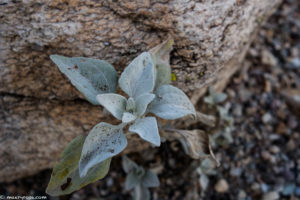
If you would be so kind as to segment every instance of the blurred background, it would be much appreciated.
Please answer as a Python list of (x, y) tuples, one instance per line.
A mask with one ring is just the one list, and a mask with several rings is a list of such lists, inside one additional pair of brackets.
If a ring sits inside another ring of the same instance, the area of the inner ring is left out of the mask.
[[(189, 158), (184, 152), (179, 142), (174, 141), (163, 143), (161, 147), (143, 151), (139, 153), (132, 153), (127, 156), (145, 168), (153, 170), (158, 174), (160, 181), (160, 187), (151, 189), (152, 199), (173, 199), (234, 200), (275, 200), (279, 199), (292, 200), (300, 199), (300, 81), (300, 0), (284, 0), (278, 9), (260, 29), (247, 54), (246, 58), (240, 71), (233, 76), (223, 93), (227, 95), (226, 99), (216, 105), (226, 110), (227, 121), (221, 124), (215, 129), (212, 144), (213, 150), (221, 165), (217, 168), (209, 170), (204, 169), (203, 162)], [(103, 179), (67, 196), (59, 197), (46, 197), (52, 200), (81, 200), (85, 199), (92, 200), (103, 199), (108, 200), (131, 199), (130, 191), (125, 191), (124, 184), (126, 175), (121, 166), (121, 157), (114, 157), (109, 174)], [(44, 195), (51, 173), (50, 169), (34, 175), (8, 183), (0, 183), (0, 195)], [(202, 98), (197, 105), (199, 110), (213, 115), (222, 121), (222, 117), (216, 108), (207, 109), (208, 105)], [(208, 127), (199, 127), (205, 129)], [(207, 93), (206, 97), (211, 94)]]

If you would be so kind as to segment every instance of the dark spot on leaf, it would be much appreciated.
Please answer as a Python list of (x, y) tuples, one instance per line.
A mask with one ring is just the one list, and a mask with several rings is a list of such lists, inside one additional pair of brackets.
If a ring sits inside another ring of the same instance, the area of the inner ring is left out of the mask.
[(78, 69), (78, 67), (75, 63), (74, 69)]
[(98, 85), (98, 88), (103, 91), (107, 91), (108, 89), (108, 85), (102, 85), (104, 86)]
[(67, 180), (67, 182), (62, 185), (61, 186), (61, 190), (64, 190), (62, 191), (66, 190), (67, 187), (70, 186), (71, 181), (72, 179), (68, 177)]
[(110, 153), (114, 153), (114, 149), (110, 149), (108, 150)]

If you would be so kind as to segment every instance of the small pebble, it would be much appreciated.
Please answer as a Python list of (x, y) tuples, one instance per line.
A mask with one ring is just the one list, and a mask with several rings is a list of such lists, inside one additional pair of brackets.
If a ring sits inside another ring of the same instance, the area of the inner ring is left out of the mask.
[(271, 154), (267, 151), (262, 151), (261, 155), (264, 160), (270, 160), (271, 156)]
[(112, 177), (108, 177), (106, 181), (107, 186), (109, 187), (113, 186), (114, 182), (113, 178)]
[(224, 179), (220, 179), (216, 184), (214, 188), (218, 193), (223, 193), (228, 191), (229, 187), (229, 186), (226, 180)]
[(244, 190), (240, 190), (238, 194), (238, 200), (242, 200), (246, 199), (247, 195), (245, 191)]
[(296, 195), (299, 196), (300, 196), (300, 187), (296, 187), (295, 192)]
[(242, 173), (242, 169), (240, 168), (234, 168), (230, 170), (230, 175), (232, 176), (239, 177)]
[(251, 189), (254, 191), (259, 191), (260, 189), (260, 185), (257, 183), (255, 183), (251, 185)]
[(300, 58), (294, 58), (291, 63), (292, 63), (292, 65), (296, 68), (300, 68)]
[(262, 200), (278, 200), (279, 199), (279, 195), (278, 192), (274, 191), (270, 192), (269, 192), (265, 194), (264, 193)]
[(268, 192), (269, 188), (269, 186), (267, 184), (263, 183), (261, 185), (261, 189), (263, 193), (264, 193)]
[(105, 41), (104, 44), (105, 46), (109, 46), (111, 44), (109, 42)]
[(272, 120), (272, 116), (268, 113), (267, 113), (263, 115), (262, 120), (265, 124), (270, 123)]
[(273, 152), (271, 153), (276, 154), (280, 152), (280, 148), (277, 146), (271, 146), (270, 148), (270, 152)]
[(262, 53), (262, 63), (270, 66), (276, 66), (277, 64), (277, 60), (275, 56), (273, 54), (267, 50), (263, 50)]
[(296, 186), (295, 188), (295, 184), (289, 184), (285, 186), (282, 192), (283, 195), (288, 196), (292, 195), (294, 193)]

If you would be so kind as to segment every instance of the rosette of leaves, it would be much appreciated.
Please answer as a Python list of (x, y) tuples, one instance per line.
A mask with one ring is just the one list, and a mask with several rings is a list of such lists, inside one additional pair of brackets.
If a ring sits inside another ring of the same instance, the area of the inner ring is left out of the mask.
[[(105, 61), (96, 59), (79, 57), (72, 58), (56, 55), (51, 55), (50, 58), (58, 67), (62, 73), (66, 75), (74, 86), (82, 93), (89, 102), (95, 105), (101, 105), (111, 113), (116, 118), (122, 122), (118, 125), (112, 125), (106, 122), (102, 122), (94, 126), (85, 139), (80, 145), (72, 145), (73, 151), (69, 154), (62, 154), (62, 160), (54, 167), (51, 179), (47, 190), (48, 194), (55, 196), (70, 193), (87, 184), (79, 184), (77, 183), (92, 176), (89, 180), (94, 180), (104, 177), (108, 171), (102, 168), (108, 168), (111, 158), (124, 150), (127, 144), (126, 132), (137, 134), (143, 139), (151, 143), (155, 146), (160, 146), (161, 141), (155, 116), (146, 116), (151, 113), (163, 119), (171, 120), (183, 117), (187, 115), (192, 115), (196, 116), (195, 108), (183, 91), (171, 85), (171, 70), (169, 64), (169, 54), (172, 49), (173, 40), (170, 39), (165, 42), (157, 46), (148, 52), (143, 52), (138, 56), (126, 67), (118, 81), (117, 73), (113, 67)], [(115, 93), (118, 83), (121, 89), (126, 93), (127, 98)], [(99, 168), (104, 172), (99, 175), (93, 171)], [(77, 184), (79, 187), (72, 187)]]
[(133, 199), (136, 200), (150, 200), (150, 192), (148, 188), (157, 187), (159, 186), (159, 180), (156, 174), (154, 173), (150, 170), (146, 170), (142, 167), (137, 165), (136, 163), (131, 160), (126, 156), (123, 156), (122, 163), (123, 168), (127, 175), (125, 183), (125, 189), (129, 191), (129, 190), (133, 190)]

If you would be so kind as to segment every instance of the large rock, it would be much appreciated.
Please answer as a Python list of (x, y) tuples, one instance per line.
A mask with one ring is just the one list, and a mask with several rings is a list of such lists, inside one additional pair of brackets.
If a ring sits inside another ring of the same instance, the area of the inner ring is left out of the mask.
[[(12, 1), (6, 0), (1, 3), (0, 8), (0, 139), (0, 181), (11, 181), (21, 177), (33, 174), (43, 169), (52, 167), (65, 145), (77, 135), (86, 134), (91, 127), (101, 121), (112, 120), (101, 112), (101, 107), (89, 105), (49, 59), (49, 54), (59, 54), (67, 56), (80, 56), (93, 57), (108, 60), (120, 72), (134, 57), (160, 43), (170, 35), (174, 38), (175, 43), (171, 58), (172, 71), (176, 77), (174, 84), (184, 90), (192, 99), (195, 104), (208, 85), (214, 84), (216, 88), (222, 89), (232, 74), (238, 69), (246, 51), (259, 26), (272, 12), (281, 0), (230, 0), (224, 1), (162, 0), (158, 1), (146, 0), (114, 0), (90, 1), (68, 0), (38, 1), (34, 0)], [(139, 149), (134, 144), (126, 151), (137, 150), (148, 147), (144, 142)]]

